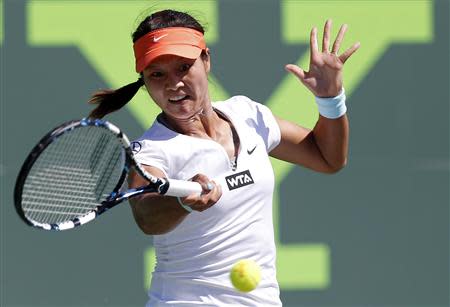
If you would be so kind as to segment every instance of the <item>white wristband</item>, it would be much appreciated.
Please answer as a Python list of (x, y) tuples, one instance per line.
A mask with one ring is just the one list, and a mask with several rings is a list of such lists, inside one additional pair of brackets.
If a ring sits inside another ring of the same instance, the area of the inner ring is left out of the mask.
[(194, 210), (190, 207), (184, 204), (183, 203), (180, 198), (181, 197), (176, 197), (176, 198), (178, 202), (185, 210), (189, 212), (189, 213), (193, 211)]
[(345, 91), (343, 87), (339, 95), (334, 97), (329, 98), (325, 98), (315, 97), (315, 100), (318, 106), (318, 110), (320, 115), (327, 118), (331, 119), (335, 119), (340, 117), (346, 113), (347, 109), (345, 102), (346, 100)]

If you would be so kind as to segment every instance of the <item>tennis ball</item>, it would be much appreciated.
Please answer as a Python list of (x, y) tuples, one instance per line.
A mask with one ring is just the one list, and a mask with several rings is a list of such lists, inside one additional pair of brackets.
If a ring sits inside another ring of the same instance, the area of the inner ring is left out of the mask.
[(260, 281), (261, 277), (261, 272), (260, 268), (257, 263), (250, 259), (242, 259), (234, 264), (230, 272), (230, 278), (233, 285), (236, 289), (242, 292), (249, 292), (255, 289)]

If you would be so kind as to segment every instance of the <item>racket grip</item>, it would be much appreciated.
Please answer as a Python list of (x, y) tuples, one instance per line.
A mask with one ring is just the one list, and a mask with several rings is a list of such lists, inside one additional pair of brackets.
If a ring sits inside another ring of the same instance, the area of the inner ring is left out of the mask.
[(184, 197), (189, 195), (195, 193), (201, 194), (202, 190), (202, 188), (200, 184), (196, 182), (182, 180), (170, 179), (168, 180), (169, 184), (169, 187), (165, 195), (171, 196)]

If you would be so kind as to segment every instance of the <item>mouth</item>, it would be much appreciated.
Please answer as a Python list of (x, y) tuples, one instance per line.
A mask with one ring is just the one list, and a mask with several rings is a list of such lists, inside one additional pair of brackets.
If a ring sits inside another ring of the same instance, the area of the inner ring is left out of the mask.
[(174, 96), (168, 99), (169, 102), (174, 103), (179, 103), (185, 100), (190, 98), (190, 96), (188, 95), (177, 95), (179, 96)]

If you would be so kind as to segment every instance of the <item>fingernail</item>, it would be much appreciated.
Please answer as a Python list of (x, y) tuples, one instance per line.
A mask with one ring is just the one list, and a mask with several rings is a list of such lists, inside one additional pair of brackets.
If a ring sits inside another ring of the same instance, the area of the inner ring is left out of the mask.
[(214, 188), (214, 184), (210, 182), (207, 183), (207, 188), (208, 190), (212, 190)]

